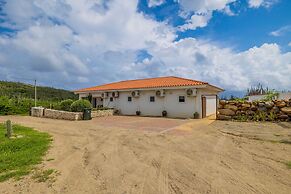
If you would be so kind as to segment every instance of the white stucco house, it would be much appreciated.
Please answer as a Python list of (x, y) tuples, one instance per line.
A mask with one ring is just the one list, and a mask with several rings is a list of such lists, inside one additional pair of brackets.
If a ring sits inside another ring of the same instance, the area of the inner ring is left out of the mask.
[(142, 116), (162, 116), (166, 110), (167, 117), (178, 118), (192, 118), (195, 112), (199, 113), (199, 118), (203, 118), (215, 114), (217, 109), (217, 96), (219, 92), (224, 91), (221, 88), (211, 85), (206, 82), (199, 81), (177, 77), (170, 76), (168, 77), (163, 77), (143, 79), (131, 80), (116, 82), (78, 90), (74, 92), (78, 94), (80, 99), (92, 95), (92, 103), (93, 107), (105, 107), (117, 109), (121, 115), (134, 115), (138, 114)]

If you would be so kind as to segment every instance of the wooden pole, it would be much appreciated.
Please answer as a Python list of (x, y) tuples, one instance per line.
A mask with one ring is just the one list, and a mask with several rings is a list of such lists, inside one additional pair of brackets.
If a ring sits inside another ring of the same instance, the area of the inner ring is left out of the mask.
[(34, 87), (35, 91), (35, 108), (37, 104), (37, 92), (36, 83), (36, 79), (35, 81), (35, 85), (34, 83), (35, 89)]

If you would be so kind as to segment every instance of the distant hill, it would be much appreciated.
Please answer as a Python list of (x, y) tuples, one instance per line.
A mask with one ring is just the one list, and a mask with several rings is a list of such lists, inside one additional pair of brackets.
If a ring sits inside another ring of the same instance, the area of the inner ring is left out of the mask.
[[(14, 97), (19, 97), (34, 98), (34, 86), (32, 85), (16, 82), (0, 81), (0, 96), (7, 96), (11, 98)], [(50, 87), (37, 86), (37, 96), (38, 100), (61, 101), (59, 100), (70, 99), (77, 99), (77, 94), (76, 96), (73, 92), (61, 89), (57, 89)]]

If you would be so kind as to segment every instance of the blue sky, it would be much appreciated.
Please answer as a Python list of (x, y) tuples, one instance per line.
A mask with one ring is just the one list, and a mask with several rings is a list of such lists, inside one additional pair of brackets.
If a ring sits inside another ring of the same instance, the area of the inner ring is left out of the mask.
[(247, 88), (260, 82), (266, 86), (280, 90), (291, 90), (291, 2), (287, 0), (172, 0), (126, 0), (122, 1), (114, 0), (96, 0), (88, 1), (58, 0), (54, 1), (46, 0), (0, 0), (0, 79), (6, 80), (30, 82), (36, 78), (40, 84), (70, 89), (74, 89), (127, 79), (174, 75), (189, 78), (206, 81), (230, 91), (243, 91)]
[[(291, 47), (287, 45), (291, 39), (291, 31), (287, 32), (284, 35), (276, 37), (270, 35), (270, 32), (277, 30), (285, 26), (289, 26), (291, 22), (291, 2), (286, 0), (282, 0), (280, 1), (274, 1), (274, 5), (267, 7), (261, 7), (254, 9), (248, 8), (247, 1), (236, 1), (230, 5), (235, 15), (231, 17), (223, 12), (219, 11), (215, 11), (212, 18), (205, 27), (178, 33), (178, 39), (182, 39), (186, 37), (191, 37), (207, 39), (218, 42), (225, 46), (229, 46), (234, 47), (237, 51), (242, 51), (254, 46), (266, 43), (277, 43), (286, 51), (290, 51)], [(149, 15), (159, 21), (166, 21), (170, 23), (174, 26), (179, 26), (185, 23), (185, 19), (179, 17), (179, 3), (174, 1), (167, 1), (160, 6), (149, 8), (147, 0), (142, 0), (139, 4), (139, 10)]]

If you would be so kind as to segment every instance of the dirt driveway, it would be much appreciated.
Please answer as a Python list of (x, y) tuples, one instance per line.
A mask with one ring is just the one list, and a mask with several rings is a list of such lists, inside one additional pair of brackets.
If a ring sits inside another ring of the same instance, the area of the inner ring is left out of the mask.
[(270, 123), (251, 123), (223, 122), (207, 120), (185, 120), (138, 117), (115, 117), (99, 118), (88, 121), (81, 121), (75, 122), (15, 116), (16, 117), (0, 117), (0, 122), (9, 118), (14, 122), (40, 130), (49, 132), (54, 138), (53, 146), (45, 159), (55, 159), (53, 160), (45, 161), (42, 167), (47, 169), (52, 168), (60, 172), (53, 184), (45, 183), (37, 183), (28, 176), (17, 182), (11, 181), (0, 183), (0, 193), (115, 193), (119, 194), (134, 193), (151, 193), (155, 194), (172, 193), (284, 193), (291, 193), (291, 170), (286, 167), (285, 162), (291, 161), (291, 137), (291, 123), (276, 124)]

